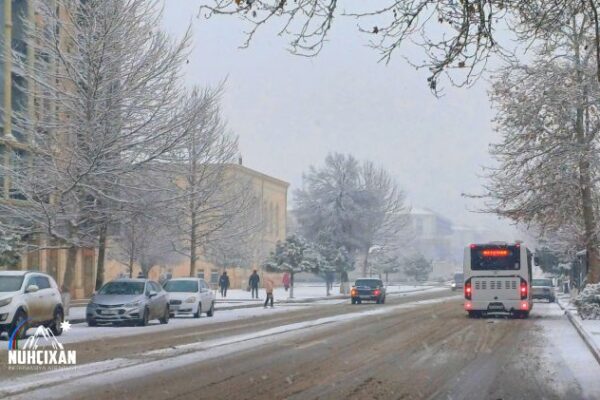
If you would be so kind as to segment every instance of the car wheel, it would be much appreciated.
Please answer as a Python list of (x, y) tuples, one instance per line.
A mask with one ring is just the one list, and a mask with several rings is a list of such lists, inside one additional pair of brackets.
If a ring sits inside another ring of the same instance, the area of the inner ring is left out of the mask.
[(139, 322), (139, 326), (147, 326), (149, 321), (149, 312), (147, 308), (146, 309), (145, 307), (144, 312)]
[(196, 313), (194, 314), (193, 315), (194, 318), (200, 318), (201, 314), (201, 312), (202, 306), (201, 308), (201, 303), (202, 302), (198, 303), (198, 308)]
[(479, 318), (481, 314), (477, 311), (468, 311), (468, 317), (471, 318)]
[[(28, 318), (27, 314), (23, 310), (19, 310), (14, 317), (9, 332), (9, 337), (14, 334), (16, 339), (21, 339), (25, 338), (29, 326), (30, 325), (26, 322)], [(19, 330), (15, 334), (15, 330)]]
[(214, 303), (215, 302), (211, 303), (211, 307), (210, 308), (207, 312), (207, 316), (210, 317), (212, 317), (214, 314)]
[(170, 315), (169, 308), (167, 305), (165, 308), (165, 311), (162, 318), (159, 319), (159, 322), (162, 324), (168, 324)]
[(89, 327), (96, 327), (97, 325), (97, 321), (92, 319), (88, 319), (90, 320), (87, 320), (87, 323)]
[(59, 336), (63, 333), (62, 324), (64, 321), (64, 313), (62, 309), (63, 308), (57, 308), (55, 311), (53, 320), (50, 328), (51, 328), (52, 332), (55, 336)]
[(356, 303), (356, 299), (354, 298), (351, 299), (351, 304), (355, 305)]
[(385, 300), (386, 300), (385, 296), (384, 296), (381, 301), (381, 304), (385, 304)]

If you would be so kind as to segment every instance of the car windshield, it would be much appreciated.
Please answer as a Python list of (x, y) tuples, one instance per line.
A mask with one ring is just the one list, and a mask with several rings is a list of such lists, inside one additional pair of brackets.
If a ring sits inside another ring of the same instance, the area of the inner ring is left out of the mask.
[(144, 291), (145, 282), (110, 282), (103, 286), (98, 293), (102, 295), (141, 295)]
[(553, 286), (552, 284), (552, 280), (550, 279), (533, 279), (532, 282), (532, 286)]
[(168, 282), (164, 285), (164, 289), (168, 292), (180, 292), (189, 293), (198, 291), (198, 281), (182, 280), (173, 280)]
[(454, 276), (454, 281), (458, 283), (459, 282), (463, 283), (464, 277), (463, 273), (455, 273)]
[(21, 287), (24, 277), (22, 276), (8, 276), (4, 275), (4, 276), (0, 275), (0, 292), (11, 292), (18, 291)]
[(355, 285), (357, 287), (367, 287), (374, 288), (382, 286), (382, 282), (380, 280), (368, 279), (358, 279), (360, 280), (356, 280)]

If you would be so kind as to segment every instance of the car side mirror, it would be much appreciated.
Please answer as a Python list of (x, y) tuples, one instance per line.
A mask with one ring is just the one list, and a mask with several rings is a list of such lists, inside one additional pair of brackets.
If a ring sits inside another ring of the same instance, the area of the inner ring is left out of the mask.
[(155, 291), (150, 291), (148, 295), (149, 299), (150, 298), (157, 296), (158, 293)]
[(25, 292), (28, 293), (34, 293), (38, 291), (39, 289), (40, 288), (36, 285), (32, 284), (27, 287)]

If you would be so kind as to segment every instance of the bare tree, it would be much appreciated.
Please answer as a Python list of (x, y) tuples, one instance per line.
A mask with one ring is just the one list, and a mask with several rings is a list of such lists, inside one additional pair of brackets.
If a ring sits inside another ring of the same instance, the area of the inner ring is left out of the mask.
[(537, 48), (537, 56), (531, 65), (514, 65), (503, 70), (498, 77), (491, 96), (498, 109), (497, 125), (504, 138), (500, 144), (492, 146), (492, 153), (501, 164), (489, 172), (488, 196), (492, 199), (487, 210), (537, 228), (543, 233), (569, 230), (573, 236), (571, 242), (582, 237), (575, 232), (583, 233), (583, 242), (588, 253), (589, 267), (588, 282), (600, 281), (600, 267), (598, 229), (598, 133), (600, 129), (600, 86), (596, 77), (593, 44), (595, 40), (589, 19), (572, 17), (570, 22), (561, 27), (562, 35), (555, 35), (552, 44)]
[(370, 162), (365, 162), (361, 165), (354, 157), (340, 154), (329, 154), (326, 159), (324, 167), (319, 169), (312, 167), (304, 177), (303, 188), (296, 191), (296, 212), (302, 234), (309, 240), (316, 243), (327, 243), (329, 247), (344, 247), (349, 254), (360, 253), (363, 257), (362, 273), (366, 274), (370, 250), (375, 246), (388, 247), (396, 245), (399, 239), (398, 234), (406, 225), (406, 208), (404, 204), (404, 194), (390, 175), (382, 168), (376, 167)]
[(36, 1), (33, 5), (38, 17), (35, 22), (25, 20), (27, 45), (34, 49), (35, 61), (32, 67), (16, 53), (14, 57), (27, 82), (21, 89), (29, 96), (35, 96), (35, 108), (15, 117), (15, 132), (21, 132), (27, 144), (26, 150), (15, 151), (13, 167), (2, 173), (12, 182), (11, 197), (25, 201), (4, 203), (0, 206), (1, 224), (11, 231), (22, 234), (42, 234), (54, 239), (68, 249), (67, 266), (62, 285), (64, 291), (69, 291), (73, 282), (77, 249), (83, 246), (96, 246), (102, 239), (107, 220), (114, 208), (136, 200), (122, 196), (124, 178), (171, 150), (187, 133), (190, 117), (181, 105), (180, 69), (186, 61), (190, 40), (189, 32), (178, 42), (172, 41), (159, 29), (161, 14), (157, 1), (131, 0), (94, 0), (88, 1), (56, 0), (52, 2)]
[(421, 48), (423, 57), (407, 60), (418, 68), (427, 68), (430, 72), (427, 83), (433, 92), (438, 93), (439, 87), (438, 82), (443, 75), (458, 86), (470, 85), (480, 76), (492, 56), (510, 59), (521, 53), (514, 46), (513, 39), (517, 38), (528, 42), (551, 40), (554, 30), (560, 29), (564, 20), (576, 16), (582, 16), (591, 22), (593, 28), (595, 61), (598, 79), (600, 80), (600, 30), (598, 20), (598, 0), (390, 0), (382, 2), (353, 2), (337, 0), (300, 0), (294, 1), (268, 0), (215, 0), (201, 8), (200, 13), (209, 18), (214, 15), (235, 15), (242, 19), (249, 27), (243, 47), (247, 47), (260, 28), (277, 20), (281, 21), (278, 34), (288, 38), (291, 53), (305, 56), (314, 56), (320, 52), (328, 38), (336, 20), (342, 17), (358, 20), (358, 30), (369, 37), (369, 45), (380, 54), (380, 60), (387, 62), (404, 46), (413, 45)]
[(222, 119), (219, 104), (221, 87), (214, 90), (194, 90), (188, 95), (191, 108), (187, 111), (193, 118), (189, 134), (173, 154), (169, 162), (165, 167), (174, 178), (170, 188), (171, 204), (175, 218), (171, 222), (174, 240), (172, 244), (175, 250), (190, 260), (190, 276), (196, 276), (196, 264), (210, 238), (222, 229), (247, 207), (244, 200), (248, 197), (237, 191), (242, 189), (234, 184), (236, 178), (227, 169), (237, 153), (237, 140), (227, 133), (225, 124)]

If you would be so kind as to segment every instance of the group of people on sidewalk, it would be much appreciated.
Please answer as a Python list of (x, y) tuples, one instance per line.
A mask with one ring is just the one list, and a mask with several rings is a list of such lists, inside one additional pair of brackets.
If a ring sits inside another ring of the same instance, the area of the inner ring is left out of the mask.
[[(258, 290), (260, 282), (260, 277), (255, 269), (249, 278), (248, 285), (248, 291), (251, 291), (252, 299), (258, 299)], [(274, 290), (274, 282), (270, 277), (266, 277), (264, 284), (266, 295), (264, 306), (266, 308), (270, 301), (270, 306), (274, 307), (274, 298), (273, 294)], [(223, 298), (227, 296), (227, 291), (230, 286), (230, 279), (225, 270), (219, 278), (219, 285), (221, 296)], [(282, 283), (286, 291), (289, 289), (291, 282), (290, 273), (285, 272), (282, 279)]]

